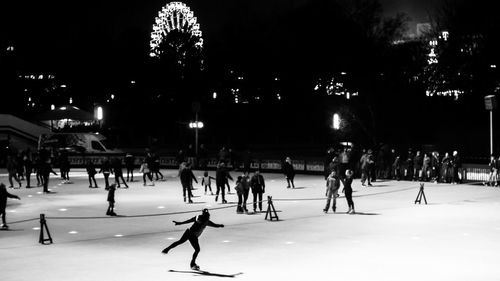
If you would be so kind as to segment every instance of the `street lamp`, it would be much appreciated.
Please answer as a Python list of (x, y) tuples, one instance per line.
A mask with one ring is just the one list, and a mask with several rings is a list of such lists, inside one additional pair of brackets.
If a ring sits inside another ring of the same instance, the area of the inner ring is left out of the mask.
[[(195, 131), (195, 150), (196, 158), (198, 155), (198, 130), (203, 128), (204, 127), (204, 123), (200, 121), (196, 120), (196, 121), (192, 122), (189, 123), (189, 128), (194, 129)], [(196, 119), (198, 115), (196, 113)]]
[(490, 111), (490, 155), (494, 154), (493, 153), (493, 109), (495, 109), (497, 105), (496, 100), (496, 96), (494, 95), (489, 95), (484, 97), (485, 101), (485, 109)]
[(335, 113), (333, 116), (333, 129), (335, 130), (339, 130), (340, 128), (340, 122), (341, 122), (339, 114)]

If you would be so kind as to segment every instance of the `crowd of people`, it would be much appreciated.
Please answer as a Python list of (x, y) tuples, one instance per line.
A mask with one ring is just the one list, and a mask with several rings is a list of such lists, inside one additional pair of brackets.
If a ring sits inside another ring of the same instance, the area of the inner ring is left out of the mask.
[(373, 181), (380, 179), (404, 180), (455, 184), (462, 183), (462, 163), (461, 158), (457, 151), (453, 151), (451, 155), (447, 152), (441, 157), (439, 152), (435, 151), (429, 152), (416, 151), (415, 153), (410, 148), (405, 155), (399, 153), (394, 149), (387, 151), (379, 151), (376, 155), (372, 149), (362, 150), (360, 158), (355, 160), (351, 148), (345, 148), (337, 151), (330, 147), (327, 153), (325, 161), (325, 180), (333, 169), (340, 175), (344, 175), (346, 170), (350, 169), (356, 171), (360, 178), (363, 186), (371, 186)]

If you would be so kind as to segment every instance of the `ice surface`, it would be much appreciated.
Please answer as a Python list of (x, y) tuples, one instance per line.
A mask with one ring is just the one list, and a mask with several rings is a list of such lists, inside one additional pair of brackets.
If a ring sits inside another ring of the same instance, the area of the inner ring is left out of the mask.
[[(338, 198), (337, 214), (323, 214), (325, 188), (322, 176), (299, 175), (295, 180), (297, 189), (287, 189), (283, 176), (278, 174), (264, 174), (267, 183), (266, 194), (273, 196), (280, 221), (264, 221), (265, 214), (236, 214), (236, 207), (213, 210), (211, 218), (214, 222), (225, 224), (226, 228), (207, 228), (200, 238), (201, 251), (197, 262), (209, 275), (190, 273), (189, 262), (193, 251), (188, 242), (163, 255), (159, 252), (181, 236), (189, 225), (175, 226), (171, 220), (185, 220), (197, 214), (203, 208), (224, 207), (213, 196), (205, 194), (200, 185), (196, 186), (194, 204), (185, 204), (182, 199), (182, 190), (175, 170), (164, 171), (168, 180), (144, 187), (139, 173), (129, 188), (116, 190), (116, 213), (125, 217), (105, 217), (107, 196), (102, 178), (97, 180), (102, 188), (90, 190), (84, 170), (76, 170), (70, 174), (73, 184), (64, 184), (56, 177), (51, 178), (50, 187), (55, 194), (39, 194), (42, 188), (8, 190), (22, 197), (21, 201), (8, 199), (7, 217), (11, 231), (0, 231), (0, 256), (2, 260), (0, 275), (1, 281), (28, 280), (135, 280), (217, 280), (226, 275), (242, 273), (233, 277), (239, 280), (385, 280), (500, 280), (500, 189), (475, 185), (426, 184), (425, 191), (429, 205), (414, 205), (419, 183), (414, 182), (376, 181), (373, 187), (362, 187), (357, 179), (353, 185), (357, 215), (346, 215), (347, 205), (344, 198)], [(17, 221), (37, 217), (44, 212), (55, 244), (38, 245), (39, 221), (11, 223)], [(126, 217), (133, 215), (157, 214), (190, 210), (197, 213), (147, 217)], [(92, 219), (55, 219), (54, 217), (95, 217), (104, 218)], [(227, 197), (230, 203), (238, 201), (234, 193)], [(2, 174), (0, 181), (7, 184), (7, 178)], [(277, 199), (294, 199), (289, 201), (281, 201)], [(200, 178), (203, 173), (195, 171)]]

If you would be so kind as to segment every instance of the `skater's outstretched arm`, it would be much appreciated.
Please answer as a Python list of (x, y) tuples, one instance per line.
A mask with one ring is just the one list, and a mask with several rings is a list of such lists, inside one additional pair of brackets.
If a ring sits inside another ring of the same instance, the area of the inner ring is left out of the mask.
[(57, 173), (51, 168), (50, 172), (55, 175), (57, 176)]
[(181, 222), (174, 221), (172, 222), (176, 225), (180, 225), (194, 222), (196, 221), (196, 217), (192, 217), (191, 219)]
[(219, 228), (221, 228), (225, 226), (222, 224), (216, 224), (211, 221), (209, 221), (207, 225), (208, 226)]

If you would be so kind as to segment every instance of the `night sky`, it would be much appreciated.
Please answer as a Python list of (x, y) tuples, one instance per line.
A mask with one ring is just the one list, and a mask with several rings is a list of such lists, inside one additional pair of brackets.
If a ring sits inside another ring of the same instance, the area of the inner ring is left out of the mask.
[[(143, 60), (148, 51), (149, 33), (154, 17), (159, 9), (168, 1), (161, 0), (143, 1), (99, 1), (93, 0), (84, 2), (64, 1), (7, 1), (0, 10), (0, 31), (2, 35), (1, 45), (13, 43), (24, 59), (20, 64), (35, 71), (49, 68), (64, 69), (73, 69), (80, 64), (120, 65), (120, 69), (127, 66), (122, 64), (125, 59), (133, 65)], [(195, 12), (202, 29), (207, 49), (212, 56), (219, 57), (231, 46), (232, 38), (246, 38), (254, 44), (261, 39), (264, 46), (266, 36), (273, 36), (273, 32), (293, 35), (293, 30), (285, 30), (294, 27), (280, 26), (280, 18), (292, 15), (297, 18), (297, 24), (306, 26), (312, 23), (300, 22), (308, 18), (301, 16), (301, 9), (312, 2), (322, 2), (306, 0), (285, 0), (273, 1), (263, 0), (241, 1), (222, 0), (216, 1), (202, 1), (192, 0), (184, 2)], [(399, 12), (406, 12), (410, 17), (409, 32), (413, 32), (415, 23), (428, 21), (428, 15), (437, 1), (425, 0), (381, 0), (386, 16), (392, 16)]]

